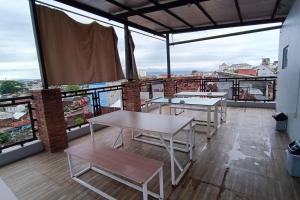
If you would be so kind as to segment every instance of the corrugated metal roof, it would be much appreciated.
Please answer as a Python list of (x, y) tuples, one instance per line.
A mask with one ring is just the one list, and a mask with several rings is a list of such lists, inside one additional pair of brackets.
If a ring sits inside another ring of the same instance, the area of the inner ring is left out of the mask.
[(220, 28), (233, 27), (247, 25), (251, 25), (284, 21), (284, 20), (293, 4), (294, 0), (176, 0), (97, 0), (55, 0), (93, 13), (125, 24), (128, 18), (128, 25), (154, 34), (177, 33), (187, 32)]

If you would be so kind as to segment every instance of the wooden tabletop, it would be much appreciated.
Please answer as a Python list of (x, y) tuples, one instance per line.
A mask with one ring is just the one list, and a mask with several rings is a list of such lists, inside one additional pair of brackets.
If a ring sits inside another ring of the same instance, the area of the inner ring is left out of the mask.
[(105, 125), (113, 127), (138, 129), (140, 130), (157, 132), (170, 135), (174, 135), (180, 130), (192, 121), (194, 119), (191, 117), (164, 115), (150, 113), (136, 112), (120, 110), (106, 114), (96, 117), (88, 119), (88, 122), (92, 122), (90, 123)]
[(199, 96), (214, 97), (224, 97), (228, 94), (225, 92), (194, 92), (185, 91), (177, 93), (176, 92), (175, 96), (180, 97), (186, 96), (184, 97), (193, 96)]
[(136, 182), (142, 184), (150, 178), (163, 164), (162, 162), (157, 160), (151, 159), (135, 154), (116, 149), (98, 144), (96, 143), (85, 142), (72, 146), (66, 149), (65, 152), (69, 154), (77, 157), (88, 162), (92, 162), (93, 164), (101, 169), (126, 178)]
[(204, 106), (213, 106), (218, 104), (221, 100), (220, 98), (202, 98), (198, 97), (182, 98), (177, 97), (175, 98), (158, 98), (151, 101), (151, 103), (155, 103), (170, 104), (179, 104), (183, 105)]

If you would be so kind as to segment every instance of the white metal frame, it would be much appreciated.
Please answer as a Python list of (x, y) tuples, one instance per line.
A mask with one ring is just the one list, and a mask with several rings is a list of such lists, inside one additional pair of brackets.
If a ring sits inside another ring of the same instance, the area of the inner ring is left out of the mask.
[[(193, 158), (194, 137), (193, 135), (194, 133), (192, 125), (192, 120), (191, 120), (183, 127), (175, 133), (171, 135), (169, 140), (170, 146), (165, 143), (166, 138), (163, 138), (164, 133), (160, 133), (158, 132), (161, 143), (160, 144), (158, 143), (140, 139), (141, 138), (136, 138), (132, 133), (132, 138), (138, 141), (144, 142), (149, 144), (162, 146), (166, 149), (170, 156), (171, 168), (171, 181), (173, 186), (176, 186), (182, 178), (183, 176), (187, 171), (191, 165)], [(178, 150), (184, 152), (189, 153), (189, 161), (184, 165), (186, 166), (181, 166), (174, 154), (174, 150)], [(189, 126), (189, 130), (187, 136), (187, 140), (186, 142), (175, 140), (174, 139), (175, 135), (176, 135), (182, 131), (186, 126)], [(121, 128), (121, 130), (118, 135), (116, 139), (113, 143), (113, 148), (117, 148), (123, 145), (123, 139), (121, 139), (121, 143), (117, 145), (116, 145), (119, 138), (123, 138), (123, 129), (125, 128)], [(94, 135), (93, 124), (94, 123), (90, 122), (90, 128), (92, 141), (94, 142)], [(186, 145), (186, 149), (182, 149), (174, 146), (174, 143), (179, 143), (184, 144)], [(176, 178), (175, 169), (175, 163), (181, 174), (179, 174)], [(137, 129), (131, 128), (132, 131), (136, 130), (140, 131), (144, 131)]]
[[(219, 105), (217, 104), (213, 106), (203, 106), (207, 108), (202, 109), (196, 108), (199, 105), (187, 105), (190, 107), (186, 108), (183, 106), (179, 109), (186, 109), (198, 111), (205, 111), (207, 114), (207, 138), (208, 140), (212, 138), (212, 136), (216, 133), (219, 126), (218, 122), (218, 118), (219, 108), (218, 110)], [(162, 103), (154, 102), (158, 104), (159, 104), (159, 114), (163, 113), (162, 112), (162, 105), (164, 105), (167, 103)], [(212, 111), (214, 114), (213, 122), (211, 119), (211, 115)], [(179, 104), (175, 104), (173, 105), (180, 106), (180, 104)], [(211, 126), (212, 122), (213, 124), (213, 129)], [(220, 105), (221, 107), (222, 101), (219, 102), (221, 102)], [(172, 107), (173, 106), (170, 106), (170, 110)], [(214, 107), (214, 109), (211, 108)], [(171, 114), (171, 109), (170, 112)], [(199, 106), (201, 106), (200, 104)], [(176, 110), (175, 111), (176, 113)]]
[[(192, 93), (194, 92), (190, 92), (190, 94), (184, 94), (176, 93), (175, 96), (178, 97), (196, 97), (213, 98), (221, 98), (220, 107), (220, 114), (221, 122), (226, 122), (227, 116), (227, 100), (225, 96), (228, 94), (226, 93), (223, 95), (215, 95), (214, 92), (211, 92), (210, 94), (207, 92), (202, 93), (200, 92), (195, 92), (195, 94)], [(199, 93), (201, 94), (196, 94)]]
[[(86, 173), (91, 170), (108, 177), (114, 180), (126, 185), (143, 193), (143, 200), (148, 200), (148, 195), (158, 199), (161, 200), (164, 198), (164, 194), (163, 175), (163, 168), (162, 166), (145, 182), (140, 186), (136, 184), (129, 182), (126, 180), (109, 172), (103, 170), (95, 166), (93, 163), (89, 162), (89, 166), (86, 168), (76, 173), (74, 173), (73, 166), (72, 157), (76, 157), (69, 154), (67, 154), (70, 172), (71, 178), (75, 181), (87, 188), (95, 192), (105, 198), (109, 200), (116, 200), (115, 198), (108, 194), (93, 186), (80, 178), (80, 176)], [(159, 178), (159, 194), (148, 190), (148, 184), (157, 174)]]

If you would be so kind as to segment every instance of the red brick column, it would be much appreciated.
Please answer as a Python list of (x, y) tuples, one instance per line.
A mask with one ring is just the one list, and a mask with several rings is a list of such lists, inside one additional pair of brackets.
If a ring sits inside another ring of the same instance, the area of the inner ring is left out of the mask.
[(41, 140), (44, 146), (47, 151), (54, 152), (65, 149), (68, 145), (68, 141), (67, 137), (66, 128), (64, 117), (62, 101), (61, 96), (60, 89), (44, 89), (42, 90), (35, 90), (31, 91), (33, 95), (33, 104), (34, 104), (38, 127), (38, 133)]
[(141, 111), (141, 107), (140, 90), (140, 85), (139, 81), (129, 81), (124, 83), (123, 94), (123, 104), (124, 110), (139, 112)]
[(167, 97), (173, 97), (176, 92), (176, 84), (174, 79), (166, 79), (164, 83), (164, 96)]

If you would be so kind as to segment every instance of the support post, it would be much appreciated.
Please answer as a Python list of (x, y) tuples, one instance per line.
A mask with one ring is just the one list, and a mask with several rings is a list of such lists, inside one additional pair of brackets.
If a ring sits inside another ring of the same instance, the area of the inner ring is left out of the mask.
[(64, 149), (68, 146), (68, 142), (66, 130), (66, 127), (63, 110), (63, 106), (60, 89), (53, 89), (33, 90), (31, 91), (33, 96), (33, 104), (35, 108), (35, 113), (37, 120), (39, 138), (42, 142), (46, 150), (51, 152), (55, 152), (60, 151)]
[(171, 76), (170, 60), (170, 48), (169, 39), (169, 35), (167, 32), (166, 37), (166, 49), (167, 63), (167, 77), (170, 78)]
[(29, 4), (31, 17), (32, 24), (35, 41), (35, 43), (37, 54), (39, 64), (39, 68), (41, 77), (42, 84), (44, 89), (48, 89), (48, 83), (45, 65), (43, 54), (43, 50), (41, 45), (41, 41), (39, 28), (37, 15), (36, 11), (36, 7), (35, 0), (29, 0)]
[(132, 54), (130, 47), (130, 40), (129, 35), (130, 35), (129, 31), (128, 26), (126, 23), (124, 26), (124, 32), (125, 48), (125, 55), (126, 71), (126, 77), (128, 81), (132, 81), (133, 79), (133, 72), (132, 61), (132, 57), (131, 52)]
[(138, 112), (142, 111), (141, 110), (141, 106), (140, 89), (140, 85), (139, 81), (129, 81), (124, 83), (123, 94), (123, 106), (124, 110)]

